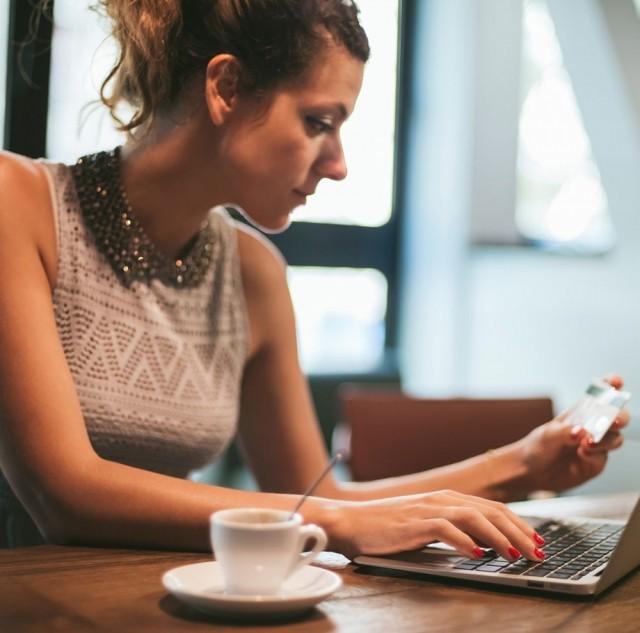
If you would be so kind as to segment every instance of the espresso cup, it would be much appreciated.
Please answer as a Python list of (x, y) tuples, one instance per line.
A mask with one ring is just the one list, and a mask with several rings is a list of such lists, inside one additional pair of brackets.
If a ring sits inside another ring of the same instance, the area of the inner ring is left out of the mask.
[[(255, 508), (241, 508), (217, 511), (210, 516), (210, 530), (212, 546), (215, 557), (221, 566), (225, 592), (231, 594), (254, 595), (272, 595), (277, 593), (286, 579), (301, 567), (312, 562), (327, 545), (327, 536), (323, 529), (315, 525), (302, 525), (302, 517), (298, 514), (291, 515), (289, 511)], [(311, 551), (303, 551), (308, 541), (314, 541)]]

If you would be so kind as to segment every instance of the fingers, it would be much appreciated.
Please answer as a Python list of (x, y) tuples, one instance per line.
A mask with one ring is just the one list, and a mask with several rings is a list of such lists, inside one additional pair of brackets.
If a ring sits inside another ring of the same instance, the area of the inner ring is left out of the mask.
[(622, 436), (620, 430), (624, 428), (629, 424), (630, 418), (629, 412), (625, 410), (621, 410), (608, 431), (600, 442), (594, 444), (593, 439), (590, 435), (583, 427), (577, 426), (572, 427), (570, 434), (571, 438), (576, 442), (592, 450), (605, 451), (613, 450), (621, 446), (623, 442)]
[[(525, 520), (517, 515), (506, 506), (500, 503), (466, 495), (460, 495), (465, 498), (466, 502), (477, 510), (482, 512), (483, 516), (505, 536), (509, 543), (502, 542), (502, 549), (493, 546), (504, 558), (513, 559), (512, 553), (509, 548), (514, 547), (518, 553), (532, 560), (539, 561), (545, 557), (540, 548), (545, 542)], [(492, 543), (483, 540), (483, 542)]]
[(590, 451), (595, 452), (606, 452), (617, 449), (623, 444), (624, 440), (620, 430), (624, 428), (628, 425), (630, 419), (630, 415), (628, 411), (622, 409), (608, 431), (599, 443), (595, 443), (592, 438), (585, 433), (580, 436), (581, 444)]
[(629, 424), (630, 418), (630, 413), (626, 409), (622, 409), (617, 415), (613, 425), (613, 428), (617, 429), (621, 429), (625, 427)]
[(428, 534), (427, 539), (434, 539), (453, 547), (456, 551), (465, 556), (472, 559), (477, 559), (483, 556), (484, 552), (470, 536), (449, 521), (443, 518), (435, 518), (427, 521), (425, 525)]
[(477, 507), (460, 507), (451, 509), (448, 514), (448, 518), (458, 527), (470, 534), (476, 539), (492, 548), (507, 560), (517, 560), (522, 554), (533, 560), (541, 561), (544, 555), (536, 555), (537, 547), (530, 538), (502, 513), (496, 510), (486, 510), (482, 511)]
[(444, 493), (447, 499), (447, 505), (442, 515), (459, 528), (481, 542), (491, 547), (508, 560), (515, 560), (523, 555), (530, 559), (538, 562), (544, 558), (544, 554), (539, 548), (543, 541), (527, 523), (502, 504), (455, 492)]
[(518, 526), (521, 531), (531, 539), (535, 541), (535, 532), (526, 520), (516, 514), (505, 505), (501, 503), (489, 500), (484, 498), (467, 495), (460, 493), (453, 493), (463, 499), (464, 499), (466, 503), (483, 506), (490, 509), (498, 510), (505, 514), (510, 520), (512, 522)]
[(587, 431), (580, 425), (573, 425), (565, 419), (573, 409), (569, 409), (541, 427), (538, 428), (544, 428), (544, 438), (547, 443), (569, 446), (579, 444), (582, 439), (588, 435)]
[(596, 443), (591, 439), (587, 440), (583, 445), (586, 454), (608, 453), (610, 451), (615, 450), (621, 447), (624, 441), (624, 437), (618, 431), (609, 431), (600, 442)]
[[(374, 501), (343, 507), (344, 526), (349, 526), (348, 531), (352, 542), (346, 548), (350, 553), (385, 554), (424, 548), (426, 544), (436, 540), (445, 543), (467, 557), (477, 559), (485, 555), (478, 543), (489, 546), (507, 560), (513, 561), (523, 556), (538, 562), (544, 559), (544, 554), (539, 548), (543, 543), (531, 527), (502, 504), (450, 491), (441, 491)], [(348, 518), (354, 512), (363, 518), (361, 529), (354, 534), (352, 520)]]
[(580, 446), (577, 451), (577, 454), (581, 461), (583, 469), (586, 469), (590, 471), (588, 478), (594, 477), (601, 472), (606, 464), (608, 457), (608, 451), (595, 451), (584, 446)]
[(616, 374), (609, 374), (604, 377), (605, 382), (607, 382), (617, 389), (621, 389), (624, 384), (622, 377)]

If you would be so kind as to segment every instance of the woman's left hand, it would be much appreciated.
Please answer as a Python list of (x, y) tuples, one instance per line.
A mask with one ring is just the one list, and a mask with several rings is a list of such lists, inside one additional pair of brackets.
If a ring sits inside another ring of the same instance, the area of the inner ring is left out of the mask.
[[(573, 427), (565, 419), (570, 411), (566, 411), (551, 421), (535, 429), (519, 442), (527, 470), (527, 487), (531, 490), (548, 490), (559, 491), (574, 487), (598, 475), (605, 467), (609, 451), (619, 448), (623, 442), (621, 431), (629, 422), (630, 417), (628, 411), (622, 410), (602, 440), (595, 444), (589, 434), (581, 427)], [(613, 375), (604, 379), (619, 390), (623, 385), (623, 381), (619, 376)]]

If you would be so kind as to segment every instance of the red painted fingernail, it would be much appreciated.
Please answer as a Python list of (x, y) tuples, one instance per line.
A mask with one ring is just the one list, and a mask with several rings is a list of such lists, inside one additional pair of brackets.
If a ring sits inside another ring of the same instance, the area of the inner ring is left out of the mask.
[(594, 439), (592, 438), (590, 438), (587, 443), (589, 447), (593, 447), (596, 446), (596, 443)]
[(515, 560), (519, 559), (521, 557), (521, 553), (515, 548), (511, 546), (510, 548), (509, 546), (508, 552), (511, 558)]
[(474, 556), (477, 558), (481, 558), (483, 557), (485, 553), (483, 549), (479, 547), (475, 546), (472, 551)]
[(535, 556), (542, 560), (546, 559), (545, 558), (545, 554), (543, 551), (538, 548), (537, 547), (534, 551)]
[(533, 536), (533, 540), (539, 545), (544, 545), (545, 541), (543, 537), (541, 536), (536, 532), (534, 532)]

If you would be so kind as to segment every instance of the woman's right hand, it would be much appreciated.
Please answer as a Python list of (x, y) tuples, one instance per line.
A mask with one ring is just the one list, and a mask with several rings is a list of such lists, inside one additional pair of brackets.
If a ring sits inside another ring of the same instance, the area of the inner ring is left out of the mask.
[(507, 560), (515, 560), (522, 556), (539, 563), (545, 557), (539, 547), (545, 543), (528, 523), (508, 509), (504, 504), (448, 490), (434, 492), (362, 502), (349, 503), (335, 507), (332, 518), (327, 523), (332, 548), (352, 558), (360, 554), (381, 555), (423, 548), (427, 544), (434, 541), (443, 542), (469, 558), (480, 558), (483, 553), (479, 546), (492, 548)]

